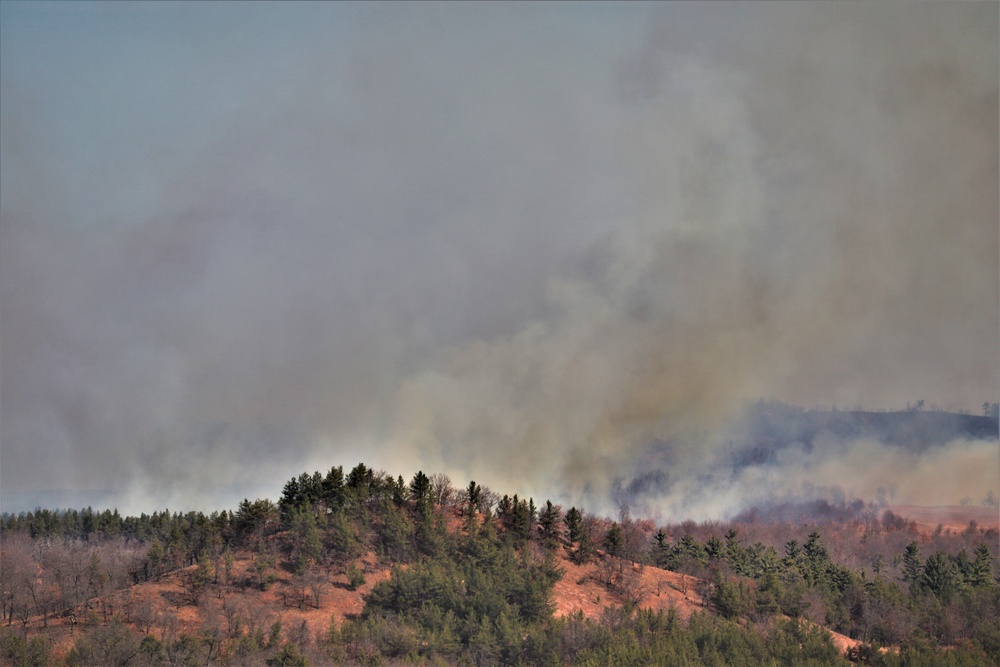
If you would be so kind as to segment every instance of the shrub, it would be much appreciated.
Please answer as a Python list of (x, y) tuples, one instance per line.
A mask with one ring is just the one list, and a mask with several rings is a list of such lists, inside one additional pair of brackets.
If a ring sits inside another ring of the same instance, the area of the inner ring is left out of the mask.
[(366, 580), (363, 572), (356, 564), (352, 562), (347, 569), (348, 584), (351, 590), (355, 590), (364, 584)]

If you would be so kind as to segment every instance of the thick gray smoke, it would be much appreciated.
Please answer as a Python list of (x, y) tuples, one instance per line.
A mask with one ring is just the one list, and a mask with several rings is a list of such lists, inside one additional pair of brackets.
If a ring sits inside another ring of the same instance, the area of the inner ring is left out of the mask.
[[(933, 463), (984, 471), (975, 484), (998, 489), (997, 444), (959, 446), (955, 456), (904, 453), (875, 441), (849, 442), (845, 459), (789, 449), (777, 466), (720, 474), (731, 423), (749, 399), (766, 396), (801, 405), (899, 407), (921, 398), (949, 409), (976, 409), (1000, 388), (1000, 234), (998, 230), (998, 8), (997, 4), (752, 5), (491, 5), (173, 6), (150, 10), (87, 5), (94, 16), (24, 16), (4, 8), (0, 281), (2, 498), (5, 510), (62, 492), (91, 492), (127, 511), (231, 505), (244, 496), (277, 495), (285, 478), (304, 470), (363, 461), (396, 473), (440, 471), (509, 491), (613, 510), (617, 479), (657, 512), (707, 517), (735, 511), (771, 488), (837, 484), (847, 462), (876, 461), (903, 493)], [(61, 27), (31, 41), (17, 38), (19, 22), (56, 21)], [(71, 26), (114, 35), (112, 56)], [(853, 482), (860, 495), (888, 482), (874, 472)]]

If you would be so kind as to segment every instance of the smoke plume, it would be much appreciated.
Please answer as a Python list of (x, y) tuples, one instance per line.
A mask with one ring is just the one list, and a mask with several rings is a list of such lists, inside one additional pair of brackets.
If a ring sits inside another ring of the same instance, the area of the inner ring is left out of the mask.
[(1000, 388), (1000, 233), (998, 229), (998, 8), (996, 4), (615, 5), (79, 6), (4, 8), (0, 278), (3, 509), (86, 492), (128, 512), (233, 505), (243, 496), (277, 496), (282, 482), (297, 472), (362, 461), (396, 474), (439, 471), (496, 488), (611, 512), (622, 498), (660, 514), (709, 517), (732, 513), (767, 493), (838, 487), (863, 496), (892, 481), (911, 502), (955, 502), (962, 482), (1000, 491), (996, 441), (964, 442), (916, 453), (874, 439), (837, 439), (837, 445), (783, 450), (769, 464), (733, 467), (729, 448), (747, 401), (764, 396), (803, 406), (898, 408), (918, 399), (952, 410), (979, 410)]

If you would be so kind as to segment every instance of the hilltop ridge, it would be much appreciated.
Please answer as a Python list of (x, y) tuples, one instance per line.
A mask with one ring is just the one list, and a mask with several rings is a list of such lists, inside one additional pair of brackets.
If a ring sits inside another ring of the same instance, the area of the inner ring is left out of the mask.
[(819, 442), (844, 442), (868, 439), (912, 452), (921, 452), (959, 440), (997, 440), (1000, 435), (997, 417), (937, 411), (874, 411), (856, 410), (846, 411), (819, 409), (809, 410), (769, 401), (753, 407), (732, 431), (732, 446), (734, 459), (737, 464), (765, 462), (773, 453), (795, 444), (811, 449)]
[(360, 464), (345, 474), (340, 466), (290, 479), (278, 502), (245, 500), (235, 512), (121, 516), (116, 512), (40, 512), (3, 518), (1, 655), (13, 664), (124, 665), (220, 664), (231, 665), (381, 664), (632, 664), (847, 665), (846, 658), (880, 665), (878, 647), (893, 646), (904, 659), (915, 650), (933, 662), (955, 656), (981, 665), (1000, 664), (1000, 646), (991, 635), (1000, 609), (996, 524), (925, 528), (894, 512), (862, 507), (855, 514), (827, 521), (673, 523), (659, 526), (623, 511), (617, 520), (492, 491), (473, 482), (457, 490), (446, 476), (416, 473), (409, 482)]

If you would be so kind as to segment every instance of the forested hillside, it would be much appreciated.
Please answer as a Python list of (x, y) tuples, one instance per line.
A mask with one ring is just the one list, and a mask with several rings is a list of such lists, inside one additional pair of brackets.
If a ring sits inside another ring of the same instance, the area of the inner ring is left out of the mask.
[(145, 514), (127, 518), (113, 511), (42, 511), (2, 517), (0, 660), (12, 665), (249, 665), (398, 664), (445, 665), (847, 665), (1000, 665), (1000, 592), (996, 525), (921, 533), (905, 516), (863, 505), (844, 508), (833, 521), (808, 521), (656, 524), (623, 511), (614, 519), (496, 492), (473, 482), (457, 490), (445, 475), (393, 476), (360, 464), (347, 472), (340, 466), (288, 480), (278, 500), (244, 500), (235, 511)]

